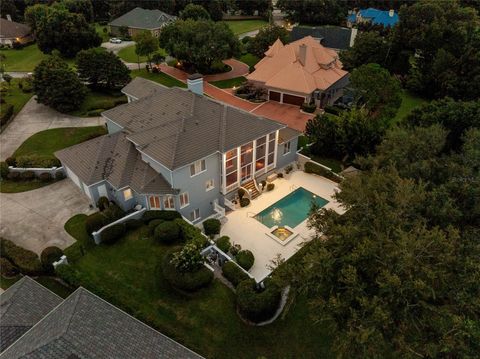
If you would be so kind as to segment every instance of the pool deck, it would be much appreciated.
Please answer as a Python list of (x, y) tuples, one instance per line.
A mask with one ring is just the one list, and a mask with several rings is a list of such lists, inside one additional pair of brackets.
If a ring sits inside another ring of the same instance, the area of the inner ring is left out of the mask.
[(281, 178), (274, 180), (275, 187), (273, 191), (264, 192), (247, 207), (238, 209), (228, 214), (226, 223), (222, 226), (221, 235), (226, 235), (230, 237), (232, 243), (240, 244), (242, 248), (251, 250), (255, 257), (255, 263), (249, 272), (254, 276), (257, 281), (262, 280), (271, 273), (269, 266), (279, 253), (283, 259), (289, 259), (304, 243), (312, 239), (314, 231), (307, 228), (306, 219), (293, 229), (298, 235), (284, 246), (266, 234), (270, 229), (252, 217), (298, 188), (302, 187), (330, 202), (324, 208), (333, 209), (339, 213), (344, 213), (343, 209), (332, 197), (338, 189), (338, 184), (320, 176), (305, 173), (301, 171), (296, 171), (282, 179)]

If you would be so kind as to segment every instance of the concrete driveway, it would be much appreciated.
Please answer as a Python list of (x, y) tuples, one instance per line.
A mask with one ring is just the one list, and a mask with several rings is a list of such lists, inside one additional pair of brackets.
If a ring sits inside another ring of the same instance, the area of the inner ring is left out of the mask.
[(117, 53), (118, 53), (118, 51), (126, 47), (128, 47), (133, 45), (136, 43), (133, 41), (123, 41), (119, 44), (116, 44), (108, 42), (105, 42), (101, 44), (101, 48), (102, 47), (112, 52)]
[(40, 104), (32, 97), (9, 125), (0, 135), (0, 160), (3, 160), (11, 155), (27, 138), (36, 133), (47, 129), (65, 127), (83, 127), (103, 125), (105, 120), (101, 117), (93, 117), (85, 118), (72, 116), (60, 113), (44, 105)]
[(11, 240), (18, 245), (40, 254), (43, 249), (49, 246), (57, 246), (64, 249), (76, 241), (64, 230), (64, 223), (75, 214), (91, 212), (88, 200), (70, 180), (66, 179), (32, 191), (17, 193), (0, 193), (0, 237)]

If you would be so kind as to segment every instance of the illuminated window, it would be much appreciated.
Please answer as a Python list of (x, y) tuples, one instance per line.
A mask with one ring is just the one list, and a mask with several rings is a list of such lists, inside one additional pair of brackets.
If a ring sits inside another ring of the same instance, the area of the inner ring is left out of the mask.
[(126, 201), (131, 199), (132, 197), (133, 199), (133, 195), (131, 189), (127, 189), (123, 191), (124, 200)]
[(166, 195), (164, 199), (164, 208), (167, 209), (173, 209), (175, 208), (174, 199), (172, 195)]

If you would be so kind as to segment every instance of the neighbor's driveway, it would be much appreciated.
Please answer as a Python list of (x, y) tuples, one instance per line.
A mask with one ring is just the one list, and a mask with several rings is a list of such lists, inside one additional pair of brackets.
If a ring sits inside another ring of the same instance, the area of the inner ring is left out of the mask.
[(0, 135), (0, 160), (4, 160), (12, 154), (27, 138), (36, 133), (47, 129), (65, 127), (84, 127), (102, 125), (105, 123), (103, 117), (95, 117), (85, 118), (72, 116), (60, 113), (44, 105), (40, 104), (32, 97), (9, 125)]
[(6, 239), (12, 240), (15, 244), (40, 254), (43, 249), (49, 246), (56, 246), (63, 249), (76, 242), (64, 229), (65, 222), (75, 214), (89, 212), (89, 200), (70, 180), (66, 179), (53, 184), (34, 190), (20, 193), (0, 193), (0, 236)]

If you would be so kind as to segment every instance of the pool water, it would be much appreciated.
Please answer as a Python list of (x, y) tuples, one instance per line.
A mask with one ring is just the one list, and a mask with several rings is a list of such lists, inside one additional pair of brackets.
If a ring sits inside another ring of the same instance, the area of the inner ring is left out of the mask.
[(286, 225), (292, 228), (297, 226), (307, 218), (313, 201), (320, 207), (324, 206), (329, 202), (321, 197), (316, 195), (302, 187), (300, 187), (270, 206), (258, 213), (255, 217), (256, 219), (268, 227), (278, 226), (281, 227)]

